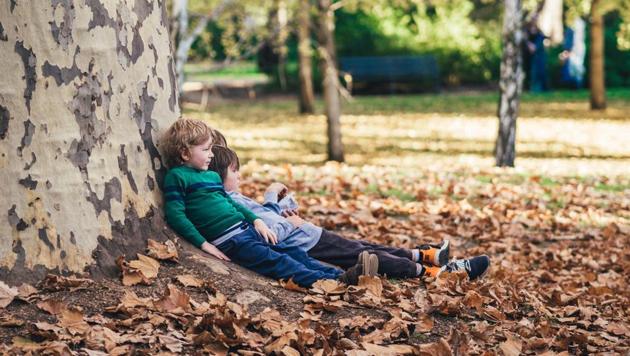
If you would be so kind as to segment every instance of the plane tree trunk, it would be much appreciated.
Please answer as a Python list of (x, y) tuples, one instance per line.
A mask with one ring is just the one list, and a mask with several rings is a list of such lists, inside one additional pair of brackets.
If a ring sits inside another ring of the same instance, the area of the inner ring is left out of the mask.
[(522, 26), (522, 6), (520, 0), (505, 0), (505, 8), (503, 30), (503, 49), (500, 73), (500, 98), (498, 110), (499, 126), (495, 149), (495, 160), (497, 166), (508, 166), (513, 167), (515, 159), (516, 121), (518, 116), (520, 97), (522, 90), (522, 81), (523, 77), (521, 47), (521, 43), (523, 39)]
[(334, 39), (334, 13), (331, 8), (331, 0), (318, 0), (318, 30), (319, 46), (320, 66), (323, 78), (323, 83), (322, 83), (325, 112), (327, 118), (328, 154), (328, 159), (340, 162), (344, 162), (344, 150), (342, 142), (340, 116), (341, 116), (340, 97), (338, 74), (336, 66), (336, 53)]
[(3, 222), (0, 226), (0, 279), (9, 283), (39, 279), (46, 271), (67, 272), (92, 272), (92, 276), (116, 274), (115, 258), (123, 254), (130, 256), (146, 247), (146, 238), (161, 239), (164, 224), (159, 204), (161, 197), (159, 188), (164, 171), (156, 145), (158, 130), (168, 126), (179, 114), (176, 85), (177, 81), (170, 49), (166, 15), (163, 3), (149, 0), (122, 1), (106, 0), (58, 0), (36, 6), (26, 1), (3, 1), (0, 5), (0, 68), (0, 182), (0, 212)]

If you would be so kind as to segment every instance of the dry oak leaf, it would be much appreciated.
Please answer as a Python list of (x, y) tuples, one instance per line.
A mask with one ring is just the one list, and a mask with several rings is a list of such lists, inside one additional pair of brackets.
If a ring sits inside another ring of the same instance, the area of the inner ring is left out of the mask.
[(18, 294), (18, 292), (17, 288), (9, 286), (2, 281), (0, 281), (0, 308), (4, 308), (9, 305)]
[(309, 292), (306, 288), (301, 287), (294, 282), (292, 278), (289, 279), (285, 281), (283, 280), (279, 280), (279, 284), (285, 289), (299, 292), (306, 294)]
[(269, 354), (272, 352), (278, 352), (291, 343), (291, 341), (297, 341), (298, 338), (296, 333), (292, 331), (288, 331), (290, 332), (285, 333), (272, 342), (268, 344), (264, 348), (265, 354)]
[(163, 297), (153, 302), (154, 306), (158, 311), (167, 312), (175, 314), (180, 314), (185, 312), (190, 311), (190, 298), (188, 294), (180, 290), (173, 285), (168, 283), (167, 289)]
[(90, 328), (88, 323), (84, 321), (84, 316), (82, 311), (76, 308), (72, 307), (61, 311), (59, 317), (59, 321), (58, 325), (65, 328), (71, 335), (75, 335), (79, 334), (82, 335), (86, 333)]
[(157, 277), (159, 266), (159, 262), (147, 256), (137, 253), (138, 259), (130, 262), (125, 261), (124, 255), (117, 258), (116, 262), (122, 272), (122, 284), (126, 286), (132, 286), (140, 283), (149, 284), (153, 278)]
[(424, 333), (430, 332), (433, 329), (434, 325), (434, 319), (428, 314), (423, 314), (417, 318), (417, 322), (413, 325), (415, 325), (415, 332)]
[(358, 287), (364, 287), (372, 294), (379, 299), (382, 295), (383, 289), (383, 285), (381, 279), (377, 277), (367, 276), (359, 276), (359, 280)]
[(346, 287), (339, 282), (335, 280), (326, 279), (324, 280), (318, 280), (312, 285), (312, 289), (314, 293), (329, 295), (342, 294), (346, 292)]
[(66, 343), (55, 341), (51, 342), (37, 343), (29, 339), (17, 336), (12, 339), (12, 347), (28, 353), (30, 354), (35, 353), (35, 354), (58, 355), (64, 356), (67, 355), (73, 355)]
[(39, 293), (38, 289), (37, 289), (31, 285), (26, 283), (24, 283), (17, 288), (19, 298), (26, 301), (30, 300), (35, 294)]
[(180, 283), (186, 287), (200, 287), (203, 285), (203, 281), (190, 274), (186, 274), (184, 275), (178, 275), (176, 278)]
[(25, 322), (21, 320), (16, 319), (13, 315), (0, 315), (0, 326), (5, 327), (17, 327), (22, 326)]
[(368, 355), (381, 356), (386, 356), (407, 355), (411, 355), (415, 354), (415, 348), (410, 345), (399, 344), (395, 344), (384, 346), (377, 345), (364, 342), (363, 341), (362, 345), (364, 349), (368, 352)]
[(148, 255), (155, 258), (159, 260), (169, 260), (178, 261), (178, 254), (177, 249), (175, 245), (172, 240), (167, 240), (164, 244), (151, 239), (148, 239), (148, 245), (147, 249), (148, 251)]
[(88, 285), (93, 283), (93, 280), (86, 278), (80, 278), (71, 276), (67, 276), (69, 277), (52, 274), (48, 274), (38, 285), (41, 289), (55, 291), (67, 289), (74, 289), (83, 288)]
[(50, 298), (52, 299), (49, 299), (43, 300), (37, 303), (37, 307), (53, 315), (58, 315), (62, 312), (67, 309), (67, 307), (63, 302)]
[(289, 346), (286, 346), (282, 348), (281, 353), (282, 355), (289, 356), (300, 356), (300, 352), (293, 348)]
[(521, 353), (523, 344), (521, 340), (515, 335), (511, 333), (503, 333), (506, 337), (506, 341), (502, 342), (499, 347), (505, 356), (517, 356)]
[(152, 279), (157, 277), (160, 265), (158, 261), (150, 257), (141, 254), (137, 254), (138, 260), (134, 260), (129, 262), (130, 267), (140, 271), (146, 279)]
[(442, 338), (436, 342), (419, 345), (419, 355), (424, 356), (449, 356), (454, 355), (447, 341)]

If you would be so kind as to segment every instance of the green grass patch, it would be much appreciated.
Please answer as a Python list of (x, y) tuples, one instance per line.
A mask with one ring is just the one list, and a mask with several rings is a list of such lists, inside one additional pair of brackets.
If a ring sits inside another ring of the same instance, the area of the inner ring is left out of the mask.
[(623, 192), (630, 189), (630, 185), (622, 184), (612, 184), (598, 183), (598, 184), (594, 186), (597, 191), (608, 192)]
[(542, 177), (540, 180), (539, 184), (542, 186), (547, 187), (551, 187), (560, 185), (560, 183), (553, 179), (548, 177)]
[(477, 181), (482, 182), (480, 183), (488, 184), (492, 183), (493, 177), (489, 176), (481, 175), (482, 176), (477, 176), (475, 177)]

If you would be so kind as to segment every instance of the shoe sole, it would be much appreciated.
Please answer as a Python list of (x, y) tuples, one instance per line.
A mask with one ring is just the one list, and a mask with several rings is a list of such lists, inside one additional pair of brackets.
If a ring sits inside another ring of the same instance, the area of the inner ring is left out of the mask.
[(357, 264), (363, 265), (364, 261), (367, 261), (369, 254), (369, 252), (367, 251), (363, 251), (358, 255)]
[(438, 257), (437, 266), (443, 266), (447, 264), (449, 260), (450, 254), (450, 241), (446, 239), (441, 247), (437, 257)]
[(367, 272), (366, 274), (373, 277), (378, 275), (379, 262), (378, 257), (377, 255), (373, 254), (369, 254), (368, 262), (368, 267)]

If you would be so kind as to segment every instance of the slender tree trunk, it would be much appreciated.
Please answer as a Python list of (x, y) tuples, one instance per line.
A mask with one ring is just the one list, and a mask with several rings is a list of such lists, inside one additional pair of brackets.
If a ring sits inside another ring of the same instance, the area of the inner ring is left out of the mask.
[(592, 110), (601, 110), (606, 108), (605, 85), (604, 62), (604, 21), (601, 9), (601, 0), (592, 0), (591, 9), (591, 20), (590, 35), (591, 39), (590, 58), (590, 102)]
[(342, 141), (340, 117), (341, 115), (340, 98), (338, 74), (336, 66), (336, 57), (334, 39), (334, 13), (330, 8), (331, 0), (318, 0), (319, 19), (318, 28), (320, 64), (323, 79), (322, 83), (326, 117), (327, 117), (328, 153), (328, 159), (340, 162), (344, 162), (344, 150)]
[(133, 255), (144, 250), (148, 237), (162, 239), (164, 227), (159, 203), (161, 199), (160, 186), (163, 170), (156, 144), (157, 130), (167, 127), (179, 114), (176, 90), (177, 83), (169, 43), (166, 12), (157, 2), (142, 0), (130, 2), (91, 0), (86, 2), (55, 1), (35, 7), (31, 1), (0, 2), (0, 22), (5, 30), (0, 42), (0, 134), (0, 214), (4, 216), (0, 225), (0, 280), (10, 283), (36, 280), (49, 270), (82, 272), (87, 268), (95, 274), (112, 274), (117, 270), (114, 261), (121, 254)]
[(500, 100), (498, 110), (499, 126), (495, 149), (496, 166), (514, 166), (515, 156), (516, 122), (518, 115), (520, 97), (522, 89), (522, 83), (523, 75), (522, 66), (521, 43), (523, 38), (522, 27), (522, 5), (520, 0), (505, 0), (505, 7), (503, 33), (503, 49), (501, 65), (500, 90)]
[(299, 97), (299, 112), (302, 114), (310, 114), (314, 113), (314, 96), (312, 78), (312, 63), (311, 61), (312, 55), (310, 39), (310, 0), (300, 0), (298, 12), (298, 29), (297, 27), (298, 37), (299, 85), (300, 86)]

